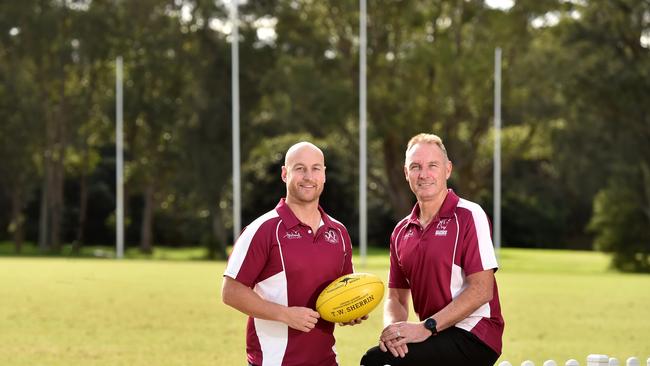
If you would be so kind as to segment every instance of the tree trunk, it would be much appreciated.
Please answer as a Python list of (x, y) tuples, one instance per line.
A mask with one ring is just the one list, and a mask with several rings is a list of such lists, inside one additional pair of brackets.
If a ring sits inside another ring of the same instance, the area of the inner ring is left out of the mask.
[(62, 241), (61, 240), (61, 235), (63, 219), (63, 191), (64, 179), (63, 156), (63, 148), (58, 147), (57, 159), (54, 163), (53, 186), (54, 189), (52, 193), (51, 208), (51, 248), (54, 253), (59, 253), (61, 250)]
[(53, 127), (57, 122), (50, 120), (46, 121), (47, 146), (44, 155), (44, 172), (43, 185), (41, 197), (41, 202), (39, 230), (39, 249), (43, 252), (47, 252), (52, 251), (57, 253), (60, 249), (60, 229), (62, 212), (63, 196), (63, 165), (62, 158), (63, 150), (57, 138), (59, 128)]
[(84, 142), (80, 182), (79, 205), (79, 215), (78, 217), (76, 239), (73, 243), (72, 250), (74, 254), (78, 254), (81, 248), (84, 244), (84, 232), (87, 216), (87, 202), (88, 198), (87, 187), (87, 176), (89, 153), (88, 144)]
[(208, 246), (208, 257), (211, 259), (227, 259), (226, 246), (227, 236), (226, 232), (225, 227), (222, 220), (221, 209), (217, 203), (213, 208), (211, 217), (212, 229), (212, 240), (209, 241)]
[[(645, 218), (648, 224), (650, 224), (650, 164), (646, 161), (641, 161), (640, 165), (642, 181), (644, 189), (642, 198), (640, 204), (645, 215)], [(649, 225), (645, 227), (650, 227)]]
[(44, 162), (44, 176), (42, 184), (41, 195), (40, 209), (39, 220), (39, 251), (43, 253), (47, 252), (49, 249), (48, 230), (49, 212), (48, 207), (49, 195), (48, 191), (49, 191), (48, 179), (49, 171), (48, 167), (49, 163), (46, 159)]
[(403, 153), (397, 153), (401, 148), (393, 135), (384, 137), (383, 143), (384, 163), (389, 185), (388, 194), (391, 205), (394, 219), (399, 220), (406, 216), (411, 211), (414, 201), (414, 197), (410, 190), (406, 181), (403, 169), (404, 164)]
[(148, 183), (145, 189), (144, 196), (145, 200), (144, 204), (143, 215), (141, 226), (141, 239), (140, 248), (141, 252), (148, 254), (152, 254), (153, 248), (152, 242), (153, 240), (153, 219), (154, 197), (154, 188), (153, 183)]
[[(64, 164), (64, 160), (67, 143), (66, 135), (67, 109), (67, 100), (65, 87), (66, 83), (66, 72), (65, 67), (68, 62), (69, 55), (63, 47), (59, 52), (59, 62), (57, 71), (59, 92), (59, 101), (57, 111), (55, 118), (51, 120), (54, 134), (51, 147), (53, 152), (52, 161), (52, 168), (53, 189), (51, 193), (51, 245), (53, 252), (58, 253), (61, 251), (62, 241), (62, 231), (64, 204), (64, 179), (65, 173)], [(66, 6), (64, 8), (60, 27), (63, 39), (68, 39), (68, 27)]]
[(10, 229), (13, 238), (16, 254), (20, 254), (22, 252), (22, 248), (24, 241), (24, 225), (25, 217), (23, 213), (23, 194), (21, 185), (18, 185), (13, 189), (11, 201), (11, 216)]

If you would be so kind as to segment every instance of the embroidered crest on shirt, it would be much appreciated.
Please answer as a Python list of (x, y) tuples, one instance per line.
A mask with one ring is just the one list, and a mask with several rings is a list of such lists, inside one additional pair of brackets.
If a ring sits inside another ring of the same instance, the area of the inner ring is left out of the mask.
[(448, 226), (451, 219), (441, 219), (438, 223), (436, 227), (435, 236), (446, 236), (447, 234), (447, 226)]
[(339, 242), (338, 237), (335, 231), (336, 230), (330, 229), (324, 233), (324, 237), (326, 241), (333, 244), (337, 244)]
[(290, 230), (292, 231), (288, 231), (284, 236), (284, 238), (289, 239), (299, 239), (302, 237), (300, 233), (296, 230)]

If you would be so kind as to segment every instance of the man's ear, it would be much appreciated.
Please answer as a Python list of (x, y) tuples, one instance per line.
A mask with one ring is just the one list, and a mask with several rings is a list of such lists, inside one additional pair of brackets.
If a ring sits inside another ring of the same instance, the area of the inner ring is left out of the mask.
[(287, 170), (286, 166), (282, 166), (281, 173), (281, 177), (282, 181), (286, 183), (287, 181)]
[(446, 178), (449, 179), (451, 175), (451, 173), (453, 169), (453, 165), (451, 161), (449, 159), (447, 162), (447, 169)]
[(408, 183), (408, 169), (405, 165), (403, 168), (405, 179)]

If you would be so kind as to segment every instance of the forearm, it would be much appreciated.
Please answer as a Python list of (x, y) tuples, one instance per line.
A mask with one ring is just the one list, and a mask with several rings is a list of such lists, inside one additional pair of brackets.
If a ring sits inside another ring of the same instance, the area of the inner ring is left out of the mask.
[(286, 306), (267, 301), (261, 297), (250, 288), (242, 284), (231, 278), (225, 277), (222, 292), (222, 299), (224, 303), (252, 317), (260, 319), (286, 322), (285, 315), (287, 308)]
[(493, 276), (490, 271), (489, 276), (485, 274), (475, 277), (465, 290), (461, 293), (450, 303), (433, 316), (436, 320), (438, 331), (451, 327), (466, 318), (480, 307), (491, 300), (493, 288)]
[(384, 326), (403, 321), (406, 321), (408, 318), (408, 304), (403, 304), (397, 299), (388, 297), (384, 306)]

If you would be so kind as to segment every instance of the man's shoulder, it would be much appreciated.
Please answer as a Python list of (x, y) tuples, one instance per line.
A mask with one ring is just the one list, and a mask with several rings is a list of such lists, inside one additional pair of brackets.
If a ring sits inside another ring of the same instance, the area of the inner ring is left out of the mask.
[(471, 216), (476, 215), (486, 215), (482, 207), (477, 203), (463, 198), (459, 198), (457, 205), (457, 213), (460, 215), (467, 215)]
[(258, 232), (263, 231), (274, 230), (276, 225), (279, 220), (280, 222), (280, 217), (277, 211), (273, 209), (260, 216), (254, 220), (245, 228), (243, 233), (249, 233), (252, 235)]
[(341, 222), (335, 218), (330, 215), (326, 213), (325, 214), (332, 224), (333, 225), (338, 228), (347, 232), (347, 229), (345, 225)]
[(395, 226), (393, 230), (392, 236), (394, 236), (405, 227), (406, 227), (410, 220), (411, 216), (410, 214), (400, 220)]

